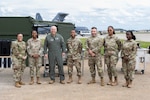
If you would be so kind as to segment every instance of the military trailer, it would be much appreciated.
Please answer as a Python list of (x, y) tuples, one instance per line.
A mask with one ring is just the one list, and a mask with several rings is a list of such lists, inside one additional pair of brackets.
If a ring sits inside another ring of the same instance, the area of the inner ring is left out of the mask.
[(33, 27), (33, 18), (29, 17), (0, 17), (0, 24), (1, 22), (0, 27), (0, 39), (7, 40), (15, 40), (16, 38), (17, 33), (23, 33), (24, 35), (24, 40), (26, 40), (31, 37), (31, 34), (30, 33)]
[(37, 30), (40, 27), (51, 27), (53, 25), (57, 26), (58, 30), (58, 34), (59, 33), (64, 37), (65, 43), (66, 41), (69, 37), (70, 30), (75, 28), (75, 25), (71, 23), (65, 22), (60, 22), (44, 21), (37, 21), (33, 18), (29, 16), (30, 17), (0, 17), (0, 39), (12, 40), (16, 39), (17, 32), (18, 33), (23, 33), (24, 35), (24, 40), (27, 41), (31, 36), (31, 30), (33, 29)]
[[(34, 28), (34, 30), (38, 30), (39, 27), (52, 27), (50, 26), (55, 25), (58, 29), (58, 33), (59, 33), (64, 37), (65, 43), (70, 36), (70, 31), (75, 28), (75, 25), (71, 23), (64, 22), (60, 22), (44, 21), (38, 21), (33, 18), (29, 16), (27, 17), (0, 17), (0, 68), (2, 67), (4, 68), (11, 67), (11, 62), (10, 58), (7, 59), (7, 56), (10, 56), (10, 51), (11, 41), (16, 40), (16, 37), (17, 33), (23, 33), (24, 37), (24, 41), (27, 41), (30, 37), (31, 39), (31, 32)], [(6, 58), (4, 58), (5, 56)]]

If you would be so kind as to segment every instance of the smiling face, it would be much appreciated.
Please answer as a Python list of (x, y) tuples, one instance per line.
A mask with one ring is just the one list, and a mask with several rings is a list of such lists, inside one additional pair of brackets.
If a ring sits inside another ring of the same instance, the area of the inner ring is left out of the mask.
[(74, 38), (75, 38), (76, 34), (75, 30), (71, 30), (71, 37)]
[(23, 39), (23, 34), (19, 33), (17, 36), (17, 39), (20, 43)]
[(50, 29), (52, 35), (55, 35), (57, 31), (57, 27), (56, 26), (52, 26)]
[(126, 32), (126, 36), (127, 40), (131, 40), (132, 39), (132, 35), (131, 32)]
[(37, 34), (38, 35), (36, 31), (32, 31), (32, 36), (35, 40), (37, 38)]
[(92, 28), (91, 31), (92, 38), (93, 36), (94, 38), (97, 34), (97, 29), (96, 28)]
[(108, 27), (108, 32), (109, 36), (113, 35), (114, 31), (115, 30), (111, 27)]

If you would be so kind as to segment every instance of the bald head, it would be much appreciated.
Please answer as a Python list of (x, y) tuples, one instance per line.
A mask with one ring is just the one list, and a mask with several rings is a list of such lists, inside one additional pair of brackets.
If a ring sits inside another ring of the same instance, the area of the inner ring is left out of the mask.
[(51, 26), (50, 30), (52, 35), (55, 35), (57, 32), (57, 27), (55, 26)]

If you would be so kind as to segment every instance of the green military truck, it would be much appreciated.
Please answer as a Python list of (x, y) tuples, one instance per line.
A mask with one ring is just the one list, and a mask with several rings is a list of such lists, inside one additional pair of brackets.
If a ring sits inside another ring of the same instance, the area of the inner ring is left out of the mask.
[[(71, 23), (64, 22), (60, 22), (44, 21), (38, 21), (33, 18), (29, 16), (27, 17), (0, 17), (0, 56), (8, 56), (10, 55), (10, 51), (11, 41), (16, 40), (16, 37), (17, 33), (23, 33), (24, 37), (24, 41), (27, 41), (30, 37), (31, 39), (31, 32), (34, 28), (34, 30), (38, 30), (38, 28), (43, 27), (51, 27), (53, 25), (57, 26), (58, 30), (58, 34), (59, 33), (64, 37), (65, 43), (70, 36), (69, 32), (70, 34), (71, 29), (74, 29), (75, 27), (75, 25)], [(2, 66), (6, 67), (10, 67), (10, 64), (7, 64), (4, 58), (3, 62), (1, 58), (0, 59), (0, 67), (1, 67), (3, 63), (4, 65)]]
[(0, 17), (0, 39), (4, 39), (11, 40), (17, 39), (16, 38), (17, 33), (23, 33), (24, 35), (24, 40), (27, 41), (31, 36), (31, 30), (33, 29), (38, 30), (39, 27), (49, 27), (53, 25), (57, 26), (58, 30), (58, 34), (59, 33), (64, 37), (65, 43), (66, 41), (69, 37), (70, 30), (75, 28), (75, 25), (71, 23), (64, 22), (60, 22), (44, 21), (37, 21), (33, 18), (29, 16), (30, 17)]

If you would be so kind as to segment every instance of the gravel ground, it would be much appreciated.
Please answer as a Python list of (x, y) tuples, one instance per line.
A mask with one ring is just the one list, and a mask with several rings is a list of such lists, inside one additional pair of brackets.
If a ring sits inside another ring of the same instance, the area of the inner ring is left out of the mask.
[[(29, 74), (29, 70), (28, 66), (25, 70), (24, 77), (23, 75), (23, 80), (26, 84), (27, 85), (20, 87), (22, 88), (16, 88), (14, 87), (13, 76), (12, 78), (13, 73), (12, 69), (0, 69), (0, 100), (101, 100), (149, 100), (150, 96), (149, 94), (150, 92), (150, 63), (147, 62), (146, 65), (145, 73), (143, 74), (140, 73), (140, 68), (135, 74), (135, 78), (133, 82), (133, 86), (132, 88), (128, 88), (122, 87), (122, 85), (125, 81), (123, 75), (121, 71), (121, 61), (118, 62), (117, 66), (119, 81), (119, 85), (117, 86), (111, 86), (105, 85), (104, 87), (100, 86), (100, 81), (98, 75), (96, 78), (97, 83), (90, 85), (87, 84), (87, 82), (92, 79), (91, 78), (88, 65), (87, 64), (87, 60), (85, 60), (84, 63), (84, 74), (82, 78), (82, 84), (77, 84), (77, 79), (75, 66), (74, 68), (73, 79), (73, 83), (63, 85), (59, 83), (59, 77), (56, 77), (56, 81), (53, 85), (48, 84), (49, 78), (50, 77), (43, 77), (44, 67), (41, 68), (41, 80), (42, 84), (37, 86), (36, 82), (34, 85), (29, 85), (30, 78)], [(66, 80), (64, 81), (67, 81), (68, 77), (67, 72), (67, 68), (68, 67), (64, 66)], [(108, 82), (108, 78), (106, 70), (105, 75), (104, 79), (106, 84)], [(141, 68), (144, 64), (140, 64)]]

